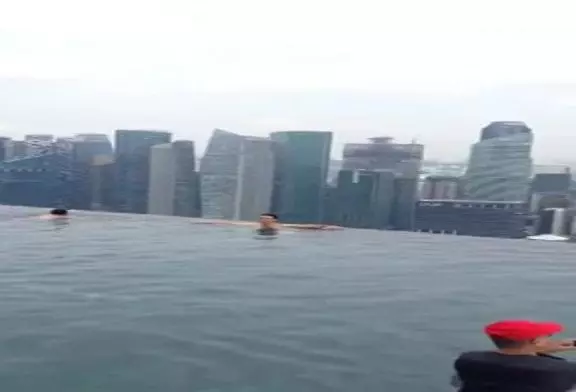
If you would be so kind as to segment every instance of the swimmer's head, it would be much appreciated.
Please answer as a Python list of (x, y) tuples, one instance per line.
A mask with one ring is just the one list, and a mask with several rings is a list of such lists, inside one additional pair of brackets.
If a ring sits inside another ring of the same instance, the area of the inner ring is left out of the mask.
[(68, 210), (64, 209), (52, 209), (49, 214), (53, 216), (67, 216), (68, 214)]
[(278, 221), (278, 217), (276, 214), (272, 213), (264, 213), (260, 215), (259, 220), (260, 226), (264, 228), (272, 227), (276, 226)]

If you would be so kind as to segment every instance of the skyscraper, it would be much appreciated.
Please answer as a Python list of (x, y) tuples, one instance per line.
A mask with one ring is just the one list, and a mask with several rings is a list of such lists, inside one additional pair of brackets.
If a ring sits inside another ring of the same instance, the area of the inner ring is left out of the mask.
[(201, 183), (201, 190), (203, 217), (214, 219), (234, 219), (235, 196), (238, 183), (237, 170), (238, 172), (239, 156), (240, 150), (243, 137), (238, 134), (218, 129), (215, 129), (212, 133), (205, 151), (200, 163)]
[(570, 190), (572, 183), (572, 175), (568, 168), (564, 173), (539, 173), (534, 175), (530, 185), (530, 211), (535, 212), (543, 208), (568, 208), (571, 204)]
[(78, 134), (71, 140), (72, 146), (74, 161), (81, 162), (92, 163), (95, 157), (98, 156), (112, 157), (113, 153), (112, 145), (107, 135), (101, 134)]
[(328, 188), (327, 205), (325, 213), (325, 222), (331, 224), (347, 227), (381, 229), (389, 228), (391, 224), (392, 211), (394, 207), (394, 196), (395, 174), (391, 171), (363, 171), (341, 170), (338, 175), (336, 187)]
[(26, 157), (28, 153), (28, 147), (26, 142), (21, 140), (12, 140), (7, 142), (6, 160), (18, 159)]
[(150, 156), (150, 148), (155, 145), (160, 144), (170, 143), (172, 135), (168, 132), (137, 130), (117, 130), (115, 135), (116, 143), (115, 160), (116, 174), (115, 178), (116, 190), (115, 210), (122, 212), (141, 213), (146, 213), (147, 209), (147, 205), (149, 180)]
[(55, 153), (48, 153), (0, 163), (0, 204), (45, 207), (60, 207), (77, 208), (71, 204), (71, 196), (74, 190), (70, 171), (70, 160), (68, 155)]
[(234, 219), (241, 220), (256, 220), (258, 216), (264, 212), (269, 211), (272, 197), (274, 172), (274, 161), (273, 142), (268, 138), (245, 137), (242, 142), (240, 152), (240, 156), (238, 168), (238, 179), (235, 200), (235, 212)]
[(529, 181), (532, 170), (531, 152), (533, 140), (532, 130), (521, 122), (494, 122), (482, 129), (480, 140), (472, 146), (468, 168), (464, 180), (464, 192), (466, 197), (471, 200), (502, 201), (525, 201), (528, 195)]
[(152, 214), (197, 217), (201, 216), (200, 193), (200, 185), (199, 176), (195, 169), (195, 147), (193, 141), (176, 141), (172, 143), (156, 145), (151, 148), (150, 171), (148, 198), (148, 213)]
[(275, 159), (274, 186), (272, 204), (272, 211), (278, 214), (283, 222), (316, 223), (322, 221), (323, 211), (324, 194), (329, 164), (332, 139), (332, 132), (306, 131), (286, 131), (272, 133), (271, 138), (275, 143)]
[(424, 155), (424, 145), (414, 142), (405, 144), (395, 143), (391, 137), (375, 137), (370, 139), (370, 143), (360, 143), (346, 144), (343, 153), (343, 168), (349, 170), (389, 171), (395, 175), (394, 187), (394, 202), (388, 226), (397, 230), (412, 230), (413, 226), (415, 205), (418, 195), (418, 180)]
[(424, 181), (420, 196), (421, 199), (434, 200), (453, 200), (458, 198), (459, 192), (459, 186), (460, 180), (458, 177), (442, 176), (428, 176)]
[(272, 191), (273, 173), (274, 166), (272, 144), (271, 139), (244, 136), (216, 128), (213, 132), (200, 165), (203, 216), (211, 219), (251, 220), (256, 219), (258, 215), (269, 209)]
[(394, 143), (392, 138), (388, 137), (375, 137), (370, 139), (370, 143), (349, 143), (344, 146), (342, 168), (345, 170), (392, 170), (397, 176), (411, 178), (417, 178), (422, 164), (424, 149), (422, 144), (414, 143), (404, 144)]
[(99, 205), (93, 199), (94, 194), (93, 189), (94, 188), (92, 172), (92, 165), (107, 160), (113, 160), (113, 150), (108, 136), (101, 134), (79, 134), (72, 138), (59, 138), (54, 144), (55, 147), (71, 156), (73, 176), (73, 184), (74, 188), (73, 195), (73, 203), (76, 208), (89, 209), (94, 205)]
[(46, 153), (49, 149), (54, 141), (54, 136), (49, 134), (32, 134), (30, 135), (25, 135), (26, 149), (27, 149), (26, 154), (28, 156), (33, 156), (41, 154)]
[(2, 162), (8, 159), (9, 157), (9, 147), (11, 139), (7, 137), (0, 137), (0, 162)]
[(96, 210), (113, 211), (115, 210), (116, 195), (115, 178), (116, 168), (112, 157), (97, 155), (94, 159), (90, 168), (89, 179), (90, 177), (90, 209)]

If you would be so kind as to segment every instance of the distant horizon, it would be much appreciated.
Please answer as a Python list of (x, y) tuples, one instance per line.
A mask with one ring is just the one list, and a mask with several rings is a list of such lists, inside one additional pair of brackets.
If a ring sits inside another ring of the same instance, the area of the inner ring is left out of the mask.
[[(0, 128), (0, 137), (8, 137), (15, 141), (22, 140), (27, 136), (36, 135), (52, 135), (54, 139), (72, 137), (76, 135), (94, 134), (107, 136), (114, 147), (115, 131), (121, 130), (167, 132), (171, 133), (174, 141), (193, 141), (196, 147), (198, 157), (203, 157), (210, 134), (204, 141), (199, 141), (192, 138), (177, 137), (178, 133), (165, 127), (120, 127), (108, 132), (97, 131), (87, 132), (83, 131), (65, 134), (52, 132), (27, 132), (16, 134), (10, 133), (4, 128)], [(330, 158), (333, 161), (342, 161), (342, 147), (348, 143), (368, 143), (370, 138), (377, 137), (389, 137), (395, 142), (406, 144), (412, 142), (412, 140), (398, 140), (398, 138), (391, 136), (387, 136), (382, 133), (367, 137), (363, 140), (353, 141), (342, 141), (338, 147), (337, 151), (340, 152), (340, 157), (332, 153)], [(423, 162), (447, 164), (467, 164), (468, 157), (461, 157), (449, 159), (445, 159), (437, 157), (426, 157), (427, 144), (418, 140), (414, 141), (424, 145), (424, 153), (425, 157)], [(563, 165), (576, 167), (576, 158), (572, 161), (559, 159), (552, 159), (548, 160), (535, 160), (535, 165), (546, 165), (559, 166)], [(220, 129), (242, 135), (249, 136), (267, 137), (269, 135), (256, 135), (239, 132), (223, 127), (213, 127), (210, 132), (216, 129)], [(283, 129), (286, 131), (323, 131), (319, 129), (307, 129)], [(337, 137), (336, 132), (328, 130), (333, 133), (335, 138)], [(279, 128), (268, 133), (278, 132)], [(332, 152), (336, 150), (333, 142)], [(199, 146), (203, 147), (199, 153)], [(468, 146), (468, 150), (473, 143)]]

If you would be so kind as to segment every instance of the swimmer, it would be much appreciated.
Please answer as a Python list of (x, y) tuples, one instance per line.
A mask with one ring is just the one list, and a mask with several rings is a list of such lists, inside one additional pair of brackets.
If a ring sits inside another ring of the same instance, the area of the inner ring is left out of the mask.
[(279, 231), (278, 216), (272, 213), (262, 213), (259, 218), (259, 228), (256, 230), (257, 234), (262, 235), (273, 236), (277, 235)]
[(68, 210), (59, 208), (55, 209), (52, 209), (47, 215), (43, 215), (39, 217), (42, 219), (47, 219), (51, 220), (56, 219), (64, 219), (68, 218)]
[(52, 209), (50, 212), (51, 217), (52, 216), (59, 217), (64, 217), (68, 216), (68, 210), (64, 209)]
[(278, 216), (273, 213), (264, 213), (260, 215), (259, 222), (260, 228), (259, 226), (258, 233), (263, 232), (264, 233), (268, 232), (270, 233), (274, 231), (274, 236), (278, 232), (280, 228), (283, 228), (299, 230), (310, 230), (314, 231), (325, 230), (335, 230), (342, 229), (341, 227), (318, 224), (280, 224), (278, 221)]

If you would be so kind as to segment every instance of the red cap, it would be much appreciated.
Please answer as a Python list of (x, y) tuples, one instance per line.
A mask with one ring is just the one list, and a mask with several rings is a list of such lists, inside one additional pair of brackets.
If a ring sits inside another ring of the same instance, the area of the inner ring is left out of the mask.
[(492, 337), (499, 337), (515, 341), (525, 341), (535, 339), (541, 337), (553, 335), (561, 332), (564, 328), (561, 324), (553, 322), (538, 322), (526, 320), (505, 320), (491, 323), (485, 327), (485, 333)]

